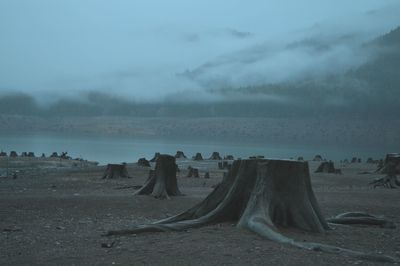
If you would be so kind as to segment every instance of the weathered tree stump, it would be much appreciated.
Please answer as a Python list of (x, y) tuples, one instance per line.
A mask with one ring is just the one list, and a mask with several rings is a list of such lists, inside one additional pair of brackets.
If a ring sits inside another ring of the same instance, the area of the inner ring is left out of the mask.
[(175, 157), (177, 159), (186, 159), (187, 158), (184, 153), (183, 151), (177, 151)]
[(316, 173), (337, 173), (336, 168), (335, 170), (334, 163), (331, 161), (327, 162), (322, 162), (319, 166), (315, 172)]
[(156, 152), (154, 156), (150, 161), (151, 162), (156, 162), (157, 159), (160, 154), (159, 152)]
[(213, 152), (210, 158), (208, 159), (211, 160), (222, 160), (221, 155), (220, 157), (219, 152)]
[(18, 157), (18, 155), (16, 151), (11, 151), (9, 156), (14, 158), (17, 157)]
[(139, 165), (137, 166), (146, 167), (151, 167), (150, 162), (144, 158), (140, 158), (137, 163)]
[(129, 178), (128, 172), (127, 171), (126, 164), (108, 164), (102, 178), (105, 179), (124, 178)]
[(190, 177), (199, 178), (199, 170), (196, 168), (194, 168), (190, 166), (188, 168), (188, 172), (187, 177), (190, 178)]
[(168, 198), (171, 196), (178, 196), (182, 195), (178, 187), (177, 183), (176, 172), (177, 166), (175, 162), (175, 157), (168, 155), (158, 155), (157, 157), (155, 169), (153, 173), (146, 182), (142, 188), (135, 192), (135, 195), (151, 195), (157, 198)]
[(202, 153), (195, 153), (197, 154), (193, 157), (193, 160), (199, 161), (204, 159), (203, 158), (201, 154)]
[(279, 232), (279, 227), (290, 227), (312, 232), (321, 233), (330, 228), (322, 215), (311, 186), (309, 171), (307, 162), (303, 162), (283, 160), (238, 160), (233, 163), (232, 169), (227, 176), (206, 199), (190, 209), (178, 215), (146, 225), (139, 225), (131, 229), (115, 231), (110, 231), (105, 235), (122, 235), (148, 232), (181, 231), (214, 223), (237, 221), (237, 227), (249, 230), (263, 237), (280, 243), (289, 244), (302, 249), (322, 251), (332, 253), (379, 261), (399, 261), (398, 259), (382, 255), (377, 255), (354, 251), (334, 246), (316, 243), (296, 241), (285, 236)]

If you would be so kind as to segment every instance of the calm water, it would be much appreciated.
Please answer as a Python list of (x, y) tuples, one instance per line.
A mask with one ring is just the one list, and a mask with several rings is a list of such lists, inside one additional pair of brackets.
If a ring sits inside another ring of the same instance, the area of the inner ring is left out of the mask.
[(201, 152), (204, 158), (209, 157), (214, 150), (220, 152), (221, 156), (230, 154), (235, 156), (244, 158), (255, 155), (263, 155), (269, 158), (296, 158), (301, 155), (306, 159), (312, 159), (316, 154), (320, 154), (325, 158), (335, 160), (339, 160), (356, 156), (365, 159), (368, 157), (379, 158), (383, 157), (388, 151), (372, 150), (360, 148), (342, 147), (337, 146), (333, 147), (323, 146), (297, 146), (273, 143), (256, 143), (236, 141), (223, 142), (225, 141), (183, 140), (177, 140), (152, 138), (144, 139), (109, 137), (80, 137), (48, 136), (39, 135), (35, 136), (0, 136), (0, 149), (7, 152), (14, 150), (20, 153), (24, 151), (33, 151), (37, 155), (44, 153), (47, 155), (55, 151), (59, 153), (66, 150), (72, 158), (79, 157), (89, 160), (97, 161), (101, 164), (127, 162), (134, 162), (141, 157), (152, 158), (155, 152), (165, 153), (174, 155), (177, 150), (183, 150), (187, 157), (192, 156), (197, 152)]

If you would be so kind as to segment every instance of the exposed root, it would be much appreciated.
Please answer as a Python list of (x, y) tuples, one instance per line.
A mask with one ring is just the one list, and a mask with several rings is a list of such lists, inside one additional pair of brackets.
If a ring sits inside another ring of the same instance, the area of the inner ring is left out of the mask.
[(399, 185), (400, 187), (400, 182), (396, 176), (392, 175), (393, 176), (387, 176), (380, 178), (376, 179), (369, 183), (369, 185), (373, 186), (374, 188), (378, 187), (391, 188), (393, 189), (398, 187)]
[(332, 218), (327, 219), (328, 224), (329, 223), (336, 224), (341, 224), (350, 225), (354, 224), (371, 225), (376, 225), (384, 228), (388, 228), (392, 229), (396, 228), (395, 224), (393, 222), (382, 217), (379, 217), (362, 212), (348, 212), (346, 213), (340, 214)]
[[(193, 228), (223, 222), (232, 222), (237, 221), (237, 227), (249, 230), (265, 238), (270, 240), (308, 250), (319, 251), (381, 262), (400, 262), (397, 258), (355, 251), (338, 247), (316, 243), (299, 242), (280, 234), (276, 226), (291, 227), (307, 231), (322, 233), (329, 229), (328, 223), (322, 215), (312, 189), (309, 175), (308, 162), (273, 160), (239, 160), (234, 162), (227, 176), (206, 199), (192, 208), (178, 215), (146, 225), (140, 225), (128, 230), (109, 231), (105, 236), (135, 234), (146, 232), (181, 231)], [(383, 224), (383, 218), (376, 217), (368, 214), (355, 212), (342, 214), (328, 221), (333, 222), (362, 222), (366, 224)]]

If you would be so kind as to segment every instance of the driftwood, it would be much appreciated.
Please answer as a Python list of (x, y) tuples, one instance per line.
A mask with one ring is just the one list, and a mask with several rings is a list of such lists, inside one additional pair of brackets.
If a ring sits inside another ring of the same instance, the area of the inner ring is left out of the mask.
[(379, 226), (383, 228), (388, 228), (392, 229), (396, 228), (395, 224), (393, 222), (386, 219), (382, 217), (375, 216), (364, 212), (348, 212), (336, 216), (332, 218), (327, 219), (328, 224), (329, 223), (336, 224), (341, 224), (352, 225), (356, 224), (371, 225), (375, 225)]
[(105, 179), (124, 178), (129, 178), (128, 172), (127, 171), (126, 164), (108, 164), (102, 178)]
[(158, 155), (156, 162), (155, 170), (149, 172), (149, 178), (143, 186), (143, 187), (136, 192), (135, 191), (135, 195), (151, 195), (157, 198), (168, 198), (171, 196), (179, 196), (183, 195), (180, 191), (177, 183), (176, 172), (177, 166), (175, 162), (175, 157), (168, 155)]
[(297, 241), (280, 234), (278, 227), (289, 227), (317, 233), (324, 233), (329, 227), (321, 212), (313, 192), (311, 185), (308, 166), (307, 162), (283, 160), (238, 160), (233, 163), (232, 169), (224, 180), (214, 190), (207, 198), (192, 208), (175, 216), (149, 224), (135, 226), (131, 229), (110, 231), (105, 236), (135, 234), (149, 232), (181, 231), (214, 223), (225, 222), (236, 222), (237, 227), (249, 230), (266, 239), (308, 250), (320, 251), (376, 261), (393, 262), (398, 262), (399, 259), (383, 255), (360, 252), (334, 246), (316, 243)]

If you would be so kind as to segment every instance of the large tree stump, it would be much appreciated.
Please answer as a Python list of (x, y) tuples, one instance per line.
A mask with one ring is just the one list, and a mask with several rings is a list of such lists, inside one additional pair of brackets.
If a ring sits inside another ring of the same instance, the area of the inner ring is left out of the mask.
[(237, 226), (251, 231), (265, 238), (282, 243), (309, 250), (315, 250), (367, 259), (392, 262), (397, 260), (391, 257), (364, 253), (333, 246), (315, 243), (296, 241), (283, 235), (279, 231), (279, 227), (290, 227), (312, 232), (321, 233), (325, 232), (329, 227), (320, 210), (311, 186), (308, 163), (288, 160), (262, 160), (254, 159), (250, 160), (235, 160), (228, 175), (214, 190), (207, 198), (192, 208), (178, 215), (146, 225), (139, 225), (131, 229), (115, 231), (110, 231), (105, 235), (122, 235), (149, 232), (180, 231), (209, 224), (221, 222), (237, 222)]
[(105, 179), (124, 178), (129, 178), (128, 172), (127, 171), (126, 164), (108, 164), (106, 169), (102, 178)]
[(135, 192), (135, 195), (150, 195), (150, 194), (156, 198), (168, 198), (171, 196), (178, 196), (182, 195), (178, 187), (177, 182), (176, 174), (177, 168), (174, 157), (169, 155), (158, 155), (157, 157), (155, 169), (153, 175), (151, 175), (142, 188)]

